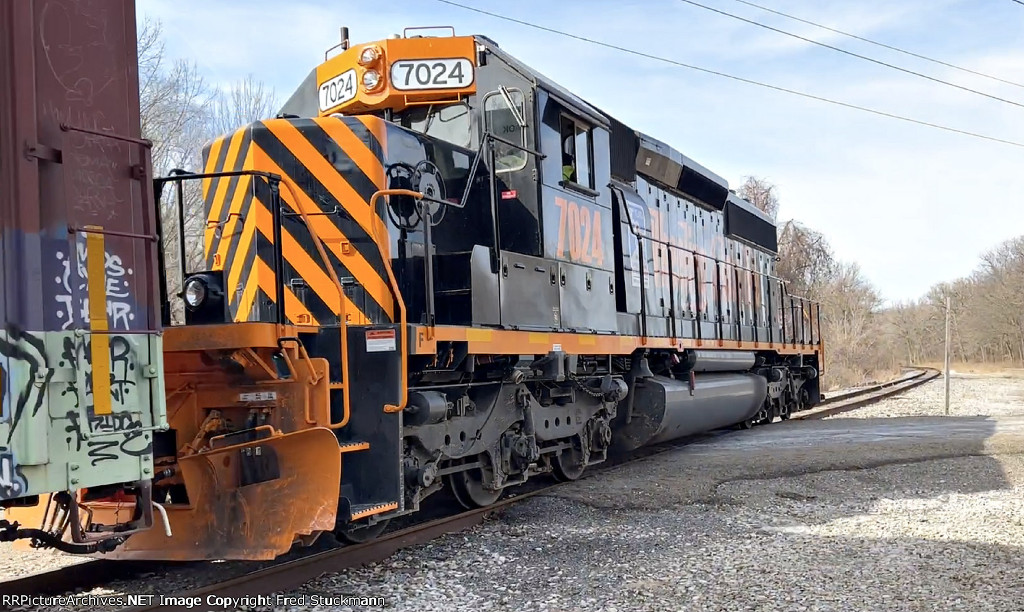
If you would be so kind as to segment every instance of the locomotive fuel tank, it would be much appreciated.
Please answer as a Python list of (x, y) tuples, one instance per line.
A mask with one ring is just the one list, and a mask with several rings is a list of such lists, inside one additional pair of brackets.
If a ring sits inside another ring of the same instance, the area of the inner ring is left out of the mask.
[[(766, 396), (767, 382), (765, 378), (752, 374), (730, 373), (694, 374), (692, 387), (690, 380), (658, 376), (637, 380), (633, 393), (631, 414), (621, 411), (623, 418), (615, 435), (615, 449), (620, 452), (628, 452), (644, 446), (668, 441), (733, 425), (751, 418), (758, 412)], [(630, 402), (628, 397), (623, 404)]]
[(686, 360), (689, 368), (696, 372), (725, 372), (730, 371), (734, 372), (751, 370), (757, 361), (754, 352), (718, 350), (695, 350), (686, 352)]

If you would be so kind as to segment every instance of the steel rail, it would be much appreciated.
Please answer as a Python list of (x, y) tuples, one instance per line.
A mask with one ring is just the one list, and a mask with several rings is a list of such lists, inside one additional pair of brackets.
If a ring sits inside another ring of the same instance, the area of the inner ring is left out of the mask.
[(941, 372), (932, 368), (921, 368), (917, 374), (885, 383), (874, 385), (846, 394), (827, 399), (818, 405), (823, 407), (792, 416), (792, 420), (817, 420), (862, 408), (919, 386), (940, 376)]
[(118, 561), (103, 559), (98, 559), (73, 564), (56, 569), (26, 575), (0, 582), (0, 595), (53, 595), (87, 589), (117, 580), (130, 579), (142, 574), (158, 571), (164, 571), (174, 562), (144, 561)]
[(877, 383), (857, 388), (854, 390), (828, 397), (819, 402), (818, 406), (821, 406), (843, 401), (866, 394), (873, 393), (881, 389), (901, 384), (905, 382), (919, 378), (927, 373), (933, 368), (917, 367), (912, 368), (904, 368), (913, 372), (910, 376), (905, 376), (881, 383)]
[[(541, 488), (499, 501), (493, 505), (433, 520), (396, 531), (365, 543), (340, 547), (260, 569), (220, 582), (170, 596), (176, 598), (200, 598), (203, 603), (191, 610), (224, 610), (223, 606), (207, 605), (208, 597), (243, 597), (269, 594), (294, 589), (325, 574), (384, 560), (396, 552), (405, 548), (429, 542), (445, 534), (458, 532), (482, 523), (487, 515), (507, 507), (519, 501), (547, 492), (558, 487), (561, 483)], [(181, 606), (156, 604), (151, 606), (125, 608), (120, 612), (177, 612)]]

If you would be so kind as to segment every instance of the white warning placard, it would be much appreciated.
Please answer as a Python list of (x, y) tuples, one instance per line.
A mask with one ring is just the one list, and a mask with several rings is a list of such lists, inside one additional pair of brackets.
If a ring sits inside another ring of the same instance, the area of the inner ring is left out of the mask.
[(395, 351), (397, 346), (396, 343), (396, 331), (392, 329), (384, 330), (368, 330), (366, 333), (366, 352), (382, 352)]

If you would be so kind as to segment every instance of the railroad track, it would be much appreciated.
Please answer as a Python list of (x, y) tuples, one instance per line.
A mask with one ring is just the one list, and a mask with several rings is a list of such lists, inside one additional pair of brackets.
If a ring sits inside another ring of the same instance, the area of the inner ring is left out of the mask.
[[(539, 484), (523, 491), (521, 486), (514, 494), (488, 507), (425, 521), (388, 533), (371, 542), (340, 547), (320, 544), (326, 550), (293, 552), (279, 560), (257, 563), (233, 562), (239, 569), (234, 577), (171, 596), (177, 598), (200, 598), (203, 604), (191, 610), (224, 609), (223, 605), (207, 607), (208, 597), (223, 598), (263, 595), (294, 589), (321, 575), (382, 560), (404, 548), (428, 542), (444, 534), (458, 532), (483, 522), (487, 516), (528, 498), (551, 492), (562, 484)], [(100, 559), (0, 582), (0, 594), (54, 594), (81, 591), (118, 580), (129, 580), (155, 572), (165, 572), (169, 566), (185, 567), (200, 566), (204, 563), (119, 562)], [(854, 410), (907, 391), (941, 375), (939, 371), (929, 368), (913, 368), (910, 374), (894, 380), (826, 398), (813, 410), (793, 416), (793, 420), (819, 419)], [(609, 463), (606, 467), (644, 460), (700, 439), (719, 436), (726, 432), (712, 432), (705, 435), (643, 449), (628, 459)], [(125, 609), (121, 612), (162, 612), (182, 609), (180, 605), (157, 604)], [(584, 478), (592, 477), (604, 470), (599, 469), (586, 474)]]
[(818, 404), (817, 408), (793, 416), (793, 420), (809, 420), (820, 419), (854, 410), (907, 391), (941, 376), (941, 372), (935, 369), (922, 367), (913, 369), (911, 374), (892, 381), (869, 386), (846, 393), (827, 398)]

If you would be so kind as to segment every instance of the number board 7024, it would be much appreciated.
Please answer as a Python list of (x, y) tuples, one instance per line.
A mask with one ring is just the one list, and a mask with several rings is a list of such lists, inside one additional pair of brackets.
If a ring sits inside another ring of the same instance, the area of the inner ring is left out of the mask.
[(393, 88), (399, 90), (463, 89), (472, 85), (474, 78), (474, 66), (470, 60), (463, 58), (456, 59), (426, 59), (400, 60), (393, 63), (390, 72), (390, 80)]

